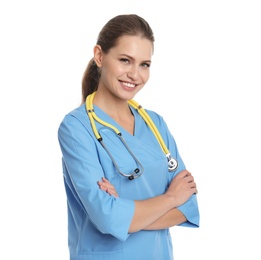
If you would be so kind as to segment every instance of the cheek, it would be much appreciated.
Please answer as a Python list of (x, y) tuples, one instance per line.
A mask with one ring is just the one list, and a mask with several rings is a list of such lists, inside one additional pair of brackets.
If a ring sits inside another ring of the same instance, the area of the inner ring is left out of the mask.
[(103, 74), (106, 75), (115, 74), (115, 73), (117, 74), (118, 67), (115, 61), (112, 60), (107, 58), (104, 58), (102, 65), (102, 68), (101, 69)]
[(101, 77), (106, 78), (108, 81), (112, 75), (113, 76), (117, 77), (119, 74), (119, 70), (114, 67), (116, 66), (106, 66), (102, 67), (102, 72)]
[(126, 73), (126, 68), (123, 67), (118, 65), (117, 63), (112, 63), (110, 64), (105, 67), (106, 71), (106, 74), (109, 75), (113, 75), (117, 77), (117, 76), (121, 76), (122, 74)]
[(143, 72), (142, 70), (140, 74), (143, 81), (145, 83), (149, 80), (150, 74), (150, 70), (143, 70)]

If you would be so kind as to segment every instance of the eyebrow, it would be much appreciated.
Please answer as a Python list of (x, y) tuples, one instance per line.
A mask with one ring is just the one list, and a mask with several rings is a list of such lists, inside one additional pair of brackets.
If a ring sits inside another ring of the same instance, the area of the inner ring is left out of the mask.
[[(126, 54), (120, 54), (121, 56), (125, 56), (131, 60), (135, 60), (134, 59), (133, 57)], [(141, 61), (144, 63), (151, 63), (151, 60), (143, 60), (145, 61)]]

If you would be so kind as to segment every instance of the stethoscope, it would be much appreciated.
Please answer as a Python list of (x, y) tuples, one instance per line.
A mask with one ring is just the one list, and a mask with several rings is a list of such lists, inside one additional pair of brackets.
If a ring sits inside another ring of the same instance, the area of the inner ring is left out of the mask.
[[(93, 106), (93, 100), (96, 92), (94, 92), (86, 97), (86, 105), (87, 113), (89, 117), (93, 132), (96, 138), (101, 144), (111, 159), (116, 169), (122, 176), (126, 177), (130, 180), (140, 177), (144, 171), (144, 169), (142, 165), (130, 149), (122, 136), (122, 134), (117, 128), (110, 124), (100, 119), (95, 113)], [(137, 167), (132, 173), (128, 174), (121, 172), (115, 160), (104, 143), (102, 138), (95, 125), (95, 121), (96, 121), (103, 125), (108, 127), (114, 131), (118, 137), (132, 157), (136, 163)], [(153, 133), (160, 145), (162, 149), (166, 156), (168, 163), (168, 170), (171, 172), (177, 169), (178, 163), (176, 159), (172, 158), (170, 153), (168, 149), (165, 144), (165, 143), (158, 130), (154, 123), (146, 111), (137, 102), (133, 100), (128, 100), (128, 104), (138, 111), (140, 115), (149, 127)]]

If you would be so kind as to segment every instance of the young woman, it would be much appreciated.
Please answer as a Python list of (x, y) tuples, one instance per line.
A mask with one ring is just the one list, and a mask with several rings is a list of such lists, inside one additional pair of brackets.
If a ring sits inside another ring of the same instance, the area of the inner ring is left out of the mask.
[(169, 228), (176, 225), (191, 227), (199, 227), (199, 213), (196, 195), (197, 191), (196, 184), (192, 175), (186, 168), (180, 156), (175, 141), (162, 117), (155, 112), (143, 109), (133, 98), (144, 86), (148, 80), (154, 47), (154, 36), (149, 24), (141, 17), (134, 14), (117, 16), (108, 21), (99, 34), (97, 42), (93, 50), (93, 57), (90, 61), (84, 74), (82, 84), (82, 105), (66, 115), (61, 123), (58, 132), (58, 137), (62, 153), (63, 174), (68, 206), (68, 241), (71, 260), (103, 259), (110, 260), (164, 260), (173, 259), (173, 251)]

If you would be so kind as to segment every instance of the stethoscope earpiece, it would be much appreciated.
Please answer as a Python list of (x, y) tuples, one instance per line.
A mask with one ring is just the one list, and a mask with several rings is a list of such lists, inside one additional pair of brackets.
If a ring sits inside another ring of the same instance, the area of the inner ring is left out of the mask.
[(129, 180), (133, 180), (134, 178), (134, 176), (132, 175), (128, 177)]
[(135, 176), (136, 173), (137, 175), (140, 171), (139, 167), (138, 169), (137, 167), (130, 176), (127, 177), (129, 178), (127, 179), (132, 180), (140, 176), (141, 174)]

